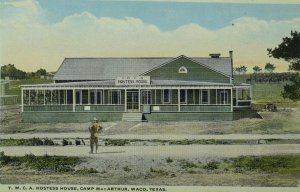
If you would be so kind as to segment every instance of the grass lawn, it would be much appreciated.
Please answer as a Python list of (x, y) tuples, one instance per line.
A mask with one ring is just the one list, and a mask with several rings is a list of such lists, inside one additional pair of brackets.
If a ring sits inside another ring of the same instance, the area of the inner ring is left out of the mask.
[(254, 83), (256, 84), (252, 84), (253, 88), (253, 103), (262, 104), (271, 103), (275, 103), (280, 107), (300, 107), (300, 102), (292, 102), (294, 101), (288, 99), (284, 99), (281, 95), (281, 93), (283, 90), (286, 83)]
[(39, 84), (52, 83), (53, 81), (54, 80), (42, 79), (27, 79), (25, 80), (12, 80), (10, 81), (10, 85), (9, 92), (10, 90), (10, 95), (18, 95), (20, 98), (21, 94), (21, 87), (19, 86), (23, 85), (34, 84)]

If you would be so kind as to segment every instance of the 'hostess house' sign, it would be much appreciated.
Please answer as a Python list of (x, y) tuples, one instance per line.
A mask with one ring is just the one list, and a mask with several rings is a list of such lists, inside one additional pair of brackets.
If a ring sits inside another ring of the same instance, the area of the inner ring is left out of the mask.
[(115, 84), (118, 85), (150, 85), (150, 76), (139, 76), (137, 77), (117, 77), (115, 81)]

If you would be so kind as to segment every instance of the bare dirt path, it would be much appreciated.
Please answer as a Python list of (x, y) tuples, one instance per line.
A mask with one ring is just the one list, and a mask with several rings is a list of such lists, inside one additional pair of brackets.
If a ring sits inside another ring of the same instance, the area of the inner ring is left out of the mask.
[(300, 153), (300, 144), (274, 144), (270, 145), (192, 145), (182, 146), (180, 145), (164, 146), (99, 146), (98, 154), (89, 154), (89, 146), (21, 146), (17, 146), (1, 147), (0, 151), (4, 151), (6, 155), (13, 156), (22, 156), (26, 154), (43, 155), (71, 156), (88, 157), (90, 156), (95, 157), (117, 157), (115, 156), (124, 157), (128, 156), (155, 157), (175, 157), (194, 158), (198, 158), (204, 156), (229, 157), (232, 157), (244, 155), (260, 155), (281, 154)]
[[(247, 140), (268, 139), (300, 139), (300, 134), (234, 134), (212, 135), (192, 135), (188, 134), (166, 135), (144, 135), (128, 134), (112, 135), (104, 134), (101, 135), (101, 138), (106, 139), (133, 139), (150, 140), (154, 139), (165, 140), (172, 140), (195, 139), (219, 139), (242, 140)], [(1, 134), (0, 139), (7, 139), (11, 138), (18, 139), (27, 139), (35, 137), (38, 138), (51, 138), (55, 139), (66, 138), (89, 138), (89, 132), (72, 132), (70, 133), (25, 133), (5, 134)]]

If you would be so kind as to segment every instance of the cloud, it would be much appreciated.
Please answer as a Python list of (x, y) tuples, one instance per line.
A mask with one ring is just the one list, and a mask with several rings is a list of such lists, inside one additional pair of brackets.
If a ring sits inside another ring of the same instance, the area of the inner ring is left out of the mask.
[(268, 21), (250, 17), (245, 17), (234, 20), (228, 26), (215, 30), (209, 30), (197, 24), (191, 23), (170, 31), (162, 31), (156, 26), (152, 24), (147, 24), (138, 18), (128, 17), (120, 19), (105, 17), (98, 17), (88, 12), (83, 12), (65, 17), (62, 21), (50, 24), (40, 23), (39, 18), (42, 14), (42, 10), (35, 1), (27, 1), (20, 3), (16, 0), (11, 3), (5, 4), (0, 9), (6, 12), (1, 19), (0, 25), (2, 46), (1, 57), (1, 64), (14, 63), (16, 66), (28, 71), (36, 70), (41, 67), (53, 71), (57, 70), (62, 61), (66, 57), (120, 57), (151, 56), (156, 57), (185, 55), (190, 56), (207, 56), (212, 52), (221, 52), (224, 56), (228, 56), (228, 50), (234, 50), (234, 61), (235, 65), (246, 65), (249, 69), (256, 65), (263, 67), (266, 62), (274, 63), (277, 67), (276, 70), (286, 70), (288, 65), (282, 61), (268, 58), (266, 49), (274, 47), (281, 42), (282, 37), (289, 35), (291, 30), (300, 30), (300, 18), (288, 20), (278, 21), (273, 20)]
[(11, 1), (7, 1), (1, 2), (0, 7), (1, 16), (0, 21), (0, 26), (11, 25), (15, 25), (38, 22), (37, 21), (41, 13), (40, 10), (41, 10), (39, 5), (37, 1), (31, 0), (21, 0), (23, 1), (17, 0), (9, 0)]

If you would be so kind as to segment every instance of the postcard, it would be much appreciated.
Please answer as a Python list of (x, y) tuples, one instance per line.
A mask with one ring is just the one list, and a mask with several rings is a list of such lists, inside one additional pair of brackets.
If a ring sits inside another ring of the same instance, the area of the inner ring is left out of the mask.
[(300, 175), (300, 74), (300, 3), (296, 0), (279, 1), (247, 0), (97, 0), (0, 0), (1, 79), (0, 112), (0, 191), (123, 191), (187, 191), (191, 192), (230, 191), (299, 191)]

